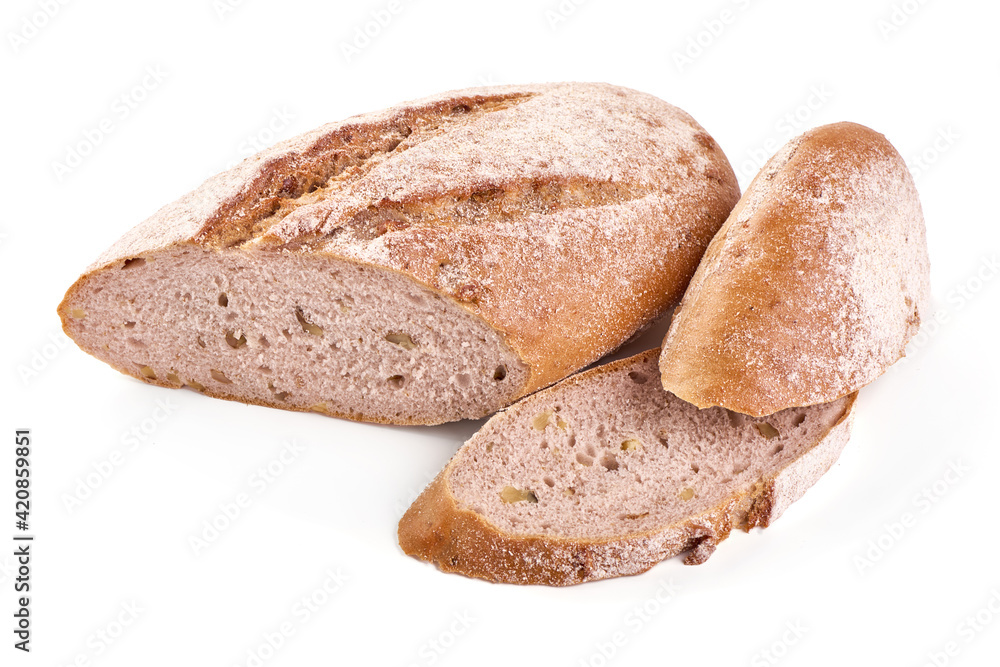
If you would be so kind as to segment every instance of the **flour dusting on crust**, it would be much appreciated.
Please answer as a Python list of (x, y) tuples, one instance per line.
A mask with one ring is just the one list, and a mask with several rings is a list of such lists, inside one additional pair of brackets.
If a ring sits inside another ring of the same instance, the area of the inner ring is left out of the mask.
[(755, 415), (833, 400), (867, 385), (904, 354), (905, 345), (928, 312), (929, 268), (922, 212), (914, 184), (903, 159), (883, 136), (859, 125), (843, 123), (810, 131), (781, 150), (755, 179), (710, 246), (665, 337), (661, 368), (665, 388), (702, 407), (716, 405)]

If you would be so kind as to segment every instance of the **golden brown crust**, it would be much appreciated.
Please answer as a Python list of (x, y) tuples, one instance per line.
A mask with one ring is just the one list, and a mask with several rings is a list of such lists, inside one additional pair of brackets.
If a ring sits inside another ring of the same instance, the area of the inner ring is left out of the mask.
[(929, 271), (923, 217), (911, 176), (901, 156), (883, 136), (858, 124), (841, 123), (812, 130), (783, 148), (757, 176), (707, 250), (665, 337), (660, 365), (664, 388), (698, 407), (718, 406), (759, 417), (788, 408), (832, 401), (867, 385), (904, 354), (906, 342), (917, 330), (929, 298)]
[(719, 543), (728, 537), (733, 525), (733, 515), (744, 514), (748, 499), (734, 497), (708, 512), (657, 532), (634, 534), (604, 541), (564, 540), (548, 537), (525, 537), (505, 535), (473, 511), (459, 508), (447, 485), (444, 470), (425, 490), (407, 511), (399, 523), (398, 538), (404, 553), (432, 563), (444, 572), (457, 573), (498, 583), (533, 585), (565, 586), (616, 576), (639, 574), (665, 559), (691, 549), (685, 564), (699, 564), (705, 561)]
[(268, 253), (301, 253), (347, 259), (404, 274), (419, 284), (447, 296), (497, 330), (531, 371), (519, 395), (531, 393), (602, 357), (677, 303), (708, 243), (740, 195), (734, 173), (719, 146), (689, 115), (651, 96), (606, 84), (539, 84), (454, 91), (323, 127), (256, 155), (164, 209), (128, 233), (99, 259), (92, 270), (180, 245)]
[[(504, 532), (473, 511), (460, 507), (449, 485), (449, 474), (458, 457), (454, 458), (412, 504), (398, 524), (398, 540), (405, 554), (433, 563), (441, 570), (501, 583), (561, 586), (644, 572), (663, 560), (686, 551), (685, 564), (703, 564), (734, 528), (766, 527), (833, 465), (848, 440), (856, 395), (846, 403), (843, 414), (816, 446), (743, 493), (733, 494), (700, 514), (654, 530), (625, 534), (598, 540), (556, 538), (547, 536), (518, 536)], [(570, 377), (545, 392), (557, 390), (569, 383), (583, 383), (595, 374), (612, 372), (646, 355), (659, 353), (654, 350)], [(501, 420), (520, 403), (493, 417)], [(541, 394), (524, 400), (532, 401)]]

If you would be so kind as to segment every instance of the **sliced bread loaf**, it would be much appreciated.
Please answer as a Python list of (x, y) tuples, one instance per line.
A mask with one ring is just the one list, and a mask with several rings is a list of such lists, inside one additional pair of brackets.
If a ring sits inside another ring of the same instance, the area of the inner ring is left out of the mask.
[(493, 417), (469, 440), (401, 518), (398, 539), (405, 553), (432, 562), (442, 570), (505, 583), (563, 585), (643, 572), (664, 559), (688, 550), (685, 563), (702, 564), (733, 528), (766, 527), (831, 467), (848, 439), (856, 394), (821, 405), (786, 410), (760, 420), (718, 408), (700, 410), (663, 390), (658, 381), (658, 348), (581, 373), (523, 400)]
[(451, 92), (325, 126), (256, 155), (156, 213), (117, 242), (69, 289), (59, 309), (65, 331), (86, 351), (138, 380), (168, 387), (187, 386), (215, 397), (380, 422), (434, 423), (486, 415), (603, 357), (677, 302), (709, 242), (739, 197), (736, 179), (721, 149), (688, 114), (652, 96), (610, 85), (569, 83), (483, 88)]
[(860, 124), (840, 123), (814, 129), (787, 144), (761, 170), (712, 242), (686, 292), (664, 340), (660, 367), (663, 387), (699, 407), (720, 406), (750, 415), (765, 416), (786, 408), (830, 401), (855, 391), (874, 380), (901, 356), (929, 306), (929, 264), (923, 217), (917, 192), (905, 161), (884, 136)]

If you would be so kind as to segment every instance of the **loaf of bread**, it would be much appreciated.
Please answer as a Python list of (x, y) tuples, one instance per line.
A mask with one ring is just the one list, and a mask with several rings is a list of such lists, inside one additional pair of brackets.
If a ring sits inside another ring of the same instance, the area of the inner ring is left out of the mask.
[(610, 85), (568, 83), (471, 89), (444, 94), (324, 126), (254, 156), (164, 208), (119, 239), (68, 291), (59, 309), (65, 331), (84, 350), (130, 376), (165, 387), (187, 386), (214, 397), (377, 422), (432, 423), (484, 416), (601, 358), (677, 303), (708, 244), (739, 197), (737, 182), (726, 157), (710, 136), (686, 113), (652, 96)]
[(758, 417), (792, 407), (828, 402), (849, 394), (871, 382), (904, 354), (906, 344), (927, 312), (929, 297), (929, 265), (923, 217), (914, 183), (903, 158), (881, 134), (854, 123), (840, 123), (811, 130), (782, 148), (757, 175), (709, 247), (676, 312), (664, 341), (660, 369), (664, 388), (699, 407), (719, 406)]
[(659, 348), (573, 376), (525, 399), (490, 419), (462, 448), (402, 517), (397, 534), (404, 552), (437, 565), (442, 570), (504, 583), (565, 585), (642, 572), (664, 559), (686, 551), (687, 564), (703, 563), (734, 528), (766, 527), (832, 466), (849, 437), (855, 395), (811, 407), (789, 409), (760, 420), (718, 408), (701, 410), (663, 390), (658, 381)]

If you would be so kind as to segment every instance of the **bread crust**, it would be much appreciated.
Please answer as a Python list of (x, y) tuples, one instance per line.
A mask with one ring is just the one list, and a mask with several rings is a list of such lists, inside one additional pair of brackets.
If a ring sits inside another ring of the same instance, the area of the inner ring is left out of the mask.
[(449, 92), (325, 126), (261, 152), (154, 214), (109, 248), (68, 291), (60, 311), (68, 335), (66, 305), (92, 274), (121, 266), (126, 260), (188, 245), (216, 252), (225, 249), (248, 253), (297, 253), (342, 259), (402, 274), (451, 300), (483, 319), (530, 368), (519, 396), (531, 393), (602, 357), (677, 303), (708, 243), (740, 196), (735, 176), (722, 150), (688, 114), (652, 96), (607, 84), (565, 83), (480, 88)]
[(759, 417), (788, 408), (828, 402), (852, 393), (871, 382), (905, 354), (905, 345), (927, 313), (929, 298), (929, 266), (923, 217), (914, 183), (903, 158), (881, 134), (855, 123), (839, 123), (815, 129), (790, 142), (763, 167), (710, 245), (679, 306), (663, 343), (660, 367), (663, 387), (700, 408), (716, 406)]
[[(856, 394), (849, 398), (841, 417), (814, 447), (760, 481), (748, 492), (734, 494), (700, 513), (656, 529), (595, 540), (513, 535), (499, 529), (479, 514), (460, 507), (449, 485), (449, 475), (458, 458), (453, 458), (410, 507), (398, 523), (398, 541), (404, 553), (435, 564), (441, 570), (500, 583), (566, 586), (595, 580), (642, 573), (662, 561), (686, 551), (685, 564), (703, 564), (734, 528), (768, 527), (833, 465), (849, 438)], [(659, 348), (575, 375), (542, 393), (558, 391), (603, 373), (611, 373), (644, 359), (659, 356)], [(521, 406), (533, 396), (494, 416), (493, 420), (515, 419)]]

